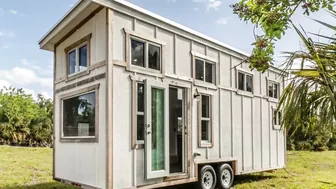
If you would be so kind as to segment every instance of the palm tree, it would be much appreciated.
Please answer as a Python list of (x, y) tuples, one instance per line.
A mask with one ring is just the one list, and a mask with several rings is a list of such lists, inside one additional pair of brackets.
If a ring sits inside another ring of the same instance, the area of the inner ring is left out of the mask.
[[(289, 84), (285, 88), (281, 97), (277, 111), (283, 110), (282, 123), (282, 127), (284, 127), (293, 134), (298, 129), (310, 130), (311, 129), (333, 129), (336, 118), (336, 56), (336, 38), (317, 34), (311, 34), (325, 39), (329, 42), (317, 42), (312, 40), (301, 26), (299, 28), (292, 24), (295, 30), (303, 42), (305, 48), (306, 49), (294, 52), (285, 52), (289, 56), (282, 66), (284, 67), (284, 71), (290, 74)], [(331, 29), (336, 32), (336, 27), (322, 21), (314, 20), (317, 22)], [(294, 71), (290, 70), (293, 68), (293, 64), (298, 61), (301, 62), (300, 68)], [(336, 12), (331, 11), (332, 16), (336, 17)], [(309, 62), (309, 68), (304, 67)]]

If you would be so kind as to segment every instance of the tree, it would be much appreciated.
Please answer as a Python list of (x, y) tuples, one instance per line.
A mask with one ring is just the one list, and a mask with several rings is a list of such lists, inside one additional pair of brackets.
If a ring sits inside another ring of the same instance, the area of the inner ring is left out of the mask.
[[(301, 61), (301, 68), (296, 71), (291, 71), (292, 77), (290, 82), (283, 92), (278, 107), (278, 111), (283, 110), (282, 127), (285, 127), (293, 133), (298, 129), (308, 131), (312, 129), (324, 130), (327, 129), (332, 132), (335, 125), (336, 115), (336, 38), (317, 34), (319, 36), (328, 40), (328, 42), (313, 41), (307, 34), (302, 27), (300, 29), (293, 25), (292, 25), (304, 44), (305, 49), (293, 52), (287, 52), (288, 58), (283, 65), (285, 70), (290, 69), (295, 61)], [(336, 26), (320, 21), (317, 22), (331, 29), (336, 32)], [(310, 68), (308, 69), (304, 67), (306, 62), (309, 62)], [(331, 14), (336, 18), (336, 12), (331, 11)]]
[(23, 89), (17, 89), (10, 87), (0, 90), (0, 142), (10, 144), (8, 143), (31, 145), (49, 146), (51, 144), (53, 109), (53, 104), (51, 100), (45, 98), (41, 95), (38, 95), (36, 100), (33, 99), (32, 95), (26, 95)]
[(263, 72), (268, 69), (273, 60), (275, 42), (280, 39), (291, 25), (291, 18), (298, 8), (303, 9), (303, 14), (308, 15), (321, 9), (333, 10), (333, 5), (335, 4), (335, 0), (241, 0), (238, 3), (231, 5), (234, 13), (238, 15), (240, 19), (253, 24), (262, 30), (263, 34), (261, 35), (255, 35), (255, 42), (252, 44), (254, 48), (250, 56), (245, 61), (250, 63), (250, 68)]

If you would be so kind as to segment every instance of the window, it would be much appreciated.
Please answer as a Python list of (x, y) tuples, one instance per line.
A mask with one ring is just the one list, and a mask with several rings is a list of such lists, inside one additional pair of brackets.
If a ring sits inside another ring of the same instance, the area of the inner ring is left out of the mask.
[(238, 89), (243, 91), (252, 92), (253, 92), (253, 75), (251, 74), (246, 73), (242, 72), (239, 71), (238, 74)]
[(279, 96), (279, 85), (280, 87), (279, 83), (268, 81), (268, 96), (274, 98), (278, 98)]
[(199, 125), (199, 129), (200, 135), (199, 134), (200, 140), (199, 138), (200, 143), (200, 147), (203, 147), (208, 144), (212, 145), (212, 135), (211, 110), (211, 97), (208, 95), (201, 95), (201, 98), (199, 104), (200, 107), (199, 108), (200, 113), (199, 114), (200, 118), (199, 121), (200, 121)]
[(143, 83), (138, 82), (137, 85), (137, 106), (136, 117), (137, 115), (136, 124), (136, 136), (137, 136), (136, 140), (138, 144), (142, 144), (144, 143), (144, 139), (145, 115), (145, 95), (144, 91), (145, 91)]
[(282, 116), (281, 111), (276, 111), (276, 109), (272, 107), (273, 124), (275, 130), (276, 129), (280, 129)]
[(73, 74), (87, 70), (88, 66), (88, 47), (86, 43), (84, 44), (82, 44), (82, 46), (77, 47), (68, 52), (68, 75), (73, 75)]
[(131, 38), (131, 64), (137, 66), (148, 68), (155, 70), (161, 70), (161, 46), (150, 43), (149, 42)]
[(66, 60), (67, 72), (67, 78), (68, 78), (75, 75), (79, 77), (79, 76), (86, 75), (84, 74), (78, 74), (81, 73), (89, 73), (90, 60), (90, 54), (89, 56), (90, 50), (90, 40), (92, 35), (90, 34), (89, 34), (73, 44), (66, 48), (65, 49)]
[(215, 64), (213, 63), (207, 62), (203, 60), (199, 59), (195, 59), (195, 78), (196, 80), (200, 80), (209, 83), (213, 83), (214, 85), (216, 81), (215, 80), (216, 73), (215, 70)]
[(91, 92), (86, 94), (85, 94), (66, 99), (63, 100), (63, 138), (94, 138), (96, 135), (96, 92)]

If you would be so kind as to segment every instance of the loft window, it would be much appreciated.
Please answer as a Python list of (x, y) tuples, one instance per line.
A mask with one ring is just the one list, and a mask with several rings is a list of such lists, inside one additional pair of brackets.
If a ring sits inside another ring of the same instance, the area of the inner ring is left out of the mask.
[(238, 89), (243, 91), (252, 92), (253, 92), (253, 75), (251, 74), (246, 73), (238, 71)]
[(279, 98), (279, 85), (280, 87), (279, 83), (268, 81), (268, 96), (274, 98)]
[(133, 65), (160, 71), (161, 69), (161, 46), (145, 41), (132, 38), (131, 39), (131, 64)]
[(198, 80), (203, 81), (209, 83), (213, 83), (214, 85), (216, 81), (215, 80), (215, 65), (216, 64), (212, 63), (199, 59), (195, 59), (195, 79)]
[(96, 92), (91, 92), (86, 94), (85, 94), (66, 99), (63, 100), (63, 138), (94, 138), (96, 135)]
[(86, 43), (83, 44), (74, 48), (69, 51), (68, 52), (68, 75), (72, 75), (87, 70), (88, 66), (88, 44)]

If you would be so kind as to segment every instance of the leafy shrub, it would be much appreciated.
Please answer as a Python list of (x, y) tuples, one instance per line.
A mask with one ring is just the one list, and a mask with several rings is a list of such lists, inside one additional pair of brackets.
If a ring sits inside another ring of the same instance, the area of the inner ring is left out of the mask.
[(17, 89), (10, 87), (0, 91), (0, 144), (6, 144), (34, 146), (50, 146), (51, 142), (52, 127), (53, 105), (52, 101), (49, 99), (45, 99), (42, 95), (38, 95), (35, 101), (31, 95), (24, 94), (26, 93), (21, 89)]

